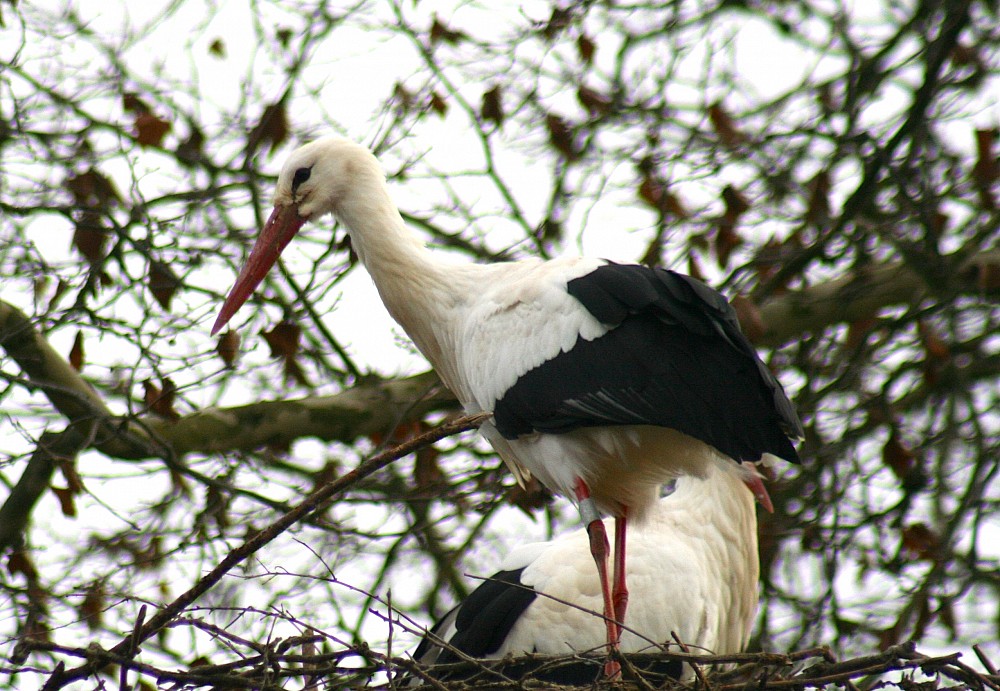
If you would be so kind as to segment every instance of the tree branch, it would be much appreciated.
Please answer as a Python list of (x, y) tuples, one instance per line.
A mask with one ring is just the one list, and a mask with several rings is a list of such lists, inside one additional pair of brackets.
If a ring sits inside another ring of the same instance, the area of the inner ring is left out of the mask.
[(759, 340), (760, 345), (778, 346), (837, 323), (847, 323), (873, 316), (878, 310), (895, 305), (917, 305), (932, 294), (934, 283), (946, 279), (952, 282), (949, 287), (960, 292), (974, 294), (982, 291), (979, 281), (980, 272), (1000, 265), (1000, 251), (991, 251), (966, 260), (945, 257), (943, 263), (957, 265), (952, 275), (945, 277), (929, 277), (921, 275), (906, 263), (889, 264), (797, 291), (774, 296), (760, 306), (760, 315), (766, 331)]
[[(211, 588), (228, 572), (297, 522), (324, 508), (326, 504), (349, 487), (402, 457), (446, 437), (477, 427), (492, 414), (478, 413), (447, 422), (413, 439), (369, 459), (350, 472), (316, 490), (297, 506), (283, 515), (266, 528), (256, 533), (231, 552), (210, 572), (172, 602), (162, 609), (137, 631), (132, 632), (110, 650), (112, 655), (126, 655), (166, 626), (185, 609)], [(42, 690), (52, 691), (93, 673), (97, 666), (90, 662), (71, 670), (53, 673)]]

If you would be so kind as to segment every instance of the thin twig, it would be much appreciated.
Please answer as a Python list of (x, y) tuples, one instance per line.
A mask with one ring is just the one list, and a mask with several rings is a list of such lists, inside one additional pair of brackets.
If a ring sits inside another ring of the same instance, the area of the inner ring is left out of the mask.
[[(231, 552), (211, 571), (187, 591), (161, 610), (145, 625), (139, 626), (126, 638), (108, 651), (116, 657), (126, 657), (130, 651), (168, 625), (174, 618), (217, 583), (229, 571), (293, 525), (323, 507), (327, 502), (347, 488), (400, 458), (441, 439), (477, 427), (489, 417), (491, 413), (479, 413), (449, 421), (394, 448), (378, 454), (348, 473), (316, 490), (297, 506), (283, 515), (266, 528), (255, 534)], [(53, 691), (93, 673), (97, 666), (95, 662), (88, 662), (76, 668), (59, 674), (54, 673), (43, 687), (43, 691)]]

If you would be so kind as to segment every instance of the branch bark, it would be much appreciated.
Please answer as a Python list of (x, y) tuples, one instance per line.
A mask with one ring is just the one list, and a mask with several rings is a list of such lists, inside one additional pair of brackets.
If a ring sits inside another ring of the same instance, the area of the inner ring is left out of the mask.
[(982, 272), (1000, 267), (1000, 250), (983, 253), (970, 259), (943, 258), (943, 264), (954, 266), (956, 270), (949, 276), (922, 276), (910, 266), (902, 262), (875, 267), (863, 273), (855, 274), (804, 289), (775, 296), (760, 305), (760, 314), (765, 330), (758, 344), (775, 347), (802, 337), (804, 333), (814, 332), (838, 323), (849, 323), (875, 315), (879, 310), (896, 305), (916, 306), (932, 295), (935, 285), (947, 280), (949, 289), (972, 295), (982, 292), (979, 279)]

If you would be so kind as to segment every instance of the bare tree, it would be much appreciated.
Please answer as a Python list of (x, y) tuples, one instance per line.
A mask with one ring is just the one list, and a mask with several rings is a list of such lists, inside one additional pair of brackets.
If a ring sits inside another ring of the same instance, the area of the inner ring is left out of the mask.
[[(208, 327), (265, 215), (277, 167), (292, 146), (331, 130), (364, 141), (380, 154), (405, 218), (437, 246), (477, 262), (595, 250), (700, 275), (732, 298), (745, 329), (792, 395), (807, 428), (802, 467), (780, 468), (770, 490), (777, 511), (761, 517), (762, 602), (753, 650), (790, 652), (781, 665), (818, 657), (809, 684), (843, 682), (863, 674), (943, 674), (960, 683), (995, 687), (1000, 615), (998, 348), (1000, 273), (996, 96), (1000, 43), (995, 2), (966, 0), (870, 5), (774, 1), (547, 3), (504, 8), (465, 2), (437, 15), (420, 3), (359, 1), (354, 5), (264, 2), (244, 11), (177, 1), (145, 18), (126, 6), (83, 17), (73, 5), (1, 4), (0, 139), (0, 444), (3, 673), (17, 686), (65, 687), (75, 681), (280, 688), (384, 684), (386, 669), (418, 672), (404, 655), (424, 627), (493, 568), (518, 531), (541, 538), (570, 524), (573, 510), (538, 487), (518, 488), (456, 409), (452, 397), (379, 313), (339, 229), (323, 223), (303, 235), (228, 333), (213, 340)], [(954, 658), (917, 654), (907, 640), (933, 653), (978, 652), (978, 673)], [(860, 655), (867, 665), (839, 666), (835, 659)]]

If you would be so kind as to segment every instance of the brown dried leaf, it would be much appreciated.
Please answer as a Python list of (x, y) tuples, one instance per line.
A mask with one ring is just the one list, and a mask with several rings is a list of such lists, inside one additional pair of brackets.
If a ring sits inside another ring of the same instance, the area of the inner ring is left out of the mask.
[(284, 320), (275, 325), (273, 329), (262, 333), (263, 337), (269, 346), (272, 359), (294, 357), (300, 350), (301, 327), (288, 320)]
[(64, 516), (71, 517), (77, 517), (74, 499), (75, 495), (73, 491), (67, 488), (51, 487), (51, 489), (59, 501), (61, 510)]
[(7, 563), (7, 570), (12, 575), (23, 574), (28, 581), (36, 581), (38, 578), (38, 573), (31, 559), (23, 549), (16, 549), (11, 553)]
[(135, 119), (134, 124), (135, 134), (137, 143), (144, 147), (160, 147), (165, 136), (171, 129), (171, 123), (148, 112), (138, 113)]
[(928, 358), (940, 362), (945, 362), (949, 360), (951, 356), (951, 352), (949, 347), (945, 341), (938, 335), (936, 331), (923, 320), (918, 320), (917, 325), (918, 332)]
[(542, 32), (546, 39), (551, 40), (571, 24), (573, 17), (571, 9), (554, 6), (552, 13)]
[(393, 96), (396, 99), (404, 113), (409, 112), (412, 108), (414, 100), (414, 95), (400, 83), (398, 82), (394, 85)]
[(81, 371), (84, 361), (85, 353), (84, 355), (83, 338), (82, 331), (78, 330), (74, 339), (74, 342), (69, 355), (68, 360), (71, 367), (78, 372)]
[(287, 320), (283, 320), (270, 331), (262, 334), (270, 349), (272, 358), (280, 358), (283, 362), (283, 370), (286, 382), (291, 379), (303, 386), (310, 386), (296, 359), (300, 349), (301, 327)]
[(596, 45), (592, 39), (584, 33), (581, 32), (576, 42), (578, 53), (582, 61), (588, 65), (592, 64), (596, 49)]
[(309, 382), (296, 359), (292, 358), (286, 358), (283, 362), (283, 369), (285, 381), (293, 380), (301, 386), (306, 387), (310, 386)]
[(753, 343), (758, 343), (763, 337), (766, 332), (766, 328), (760, 311), (756, 304), (748, 298), (742, 295), (735, 295), (730, 300), (731, 305), (735, 311), (744, 335)]
[(283, 97), (277, 102), (269, 105), (265, 108), (260, 121), (248, 135), (247, 150), (251, 154), (264, 144), (269, 144), (269, 153), (273, 153), (287, 138), (289, 133), (289, 122)]
[(732, 117), (724, 108), (720, 101), (709, 106), (708, 111), (708, 115), (713, 128), (721, 143), (727, 147), (733, 149), (738, 148), (748, 141), (748, 137), (738, 129)]
[(702, 281), (705, 281), (705, 274), (698, 261), (696, 254), (691, 251), (688, 255), (688, 262), (687, 273), (692, 277)]
[(225, 495), (216, 486), (208, 486), (206, 492), (205, 507), (201, 515), (212, 518), (217, 526), (223, 531), (230, 526), (231, 522), (228, 511), (229, 505)]
[(743, 244), (743, 240), (735, 230), (741, 215), (750, 208), (750, 203), (740, 191), (731, 185), (727, 185), (722, 192), (722, 196), (725, 207), (724, 214), (718, 219), (714, 241), (714, 248), (718, 263), (723, 267), (727, 266), (733, 250)]
[(563, 236), (563, 228), (562, 224), (558, 219), (548, 216), (542, 223), (537, 232), (538, 237), (547, 242), (552, 242), (559, 241)]
[(915, 560), (937, 561), (940, 557), (941, 547), (939, 536), (924, 523), (918, 522), (904, 527), (902, 531), (901, 548), (904, 554)]
[(78, 615), (87, 625), (89, 630), (92, 632), (98, 629), (102, 626), (103, 614), (106, 608), (106, 590), (103, 581), (96, 581), (86, 588), (84, 597), (78, 608)]
[(809, 192), (805, 217), (807, 223), (817, 226), (824, 226), (830, 220), (830, 205), (829, 201), (830, 185), (829, 171), (822, 170), (806, 185)]
[(137, 115), (144, 113), (147, 113), (151, 110), (147, 104), (134, 92), (125, 92), (122, 97), (122, 103), (124, 111)]
[(735, 231), (735, 220), (727, 216), (723, 216), (718, 220), (714, 237), (713, 247), (719, 267), (725, 267), (729, 264), (729, 259), (733, 250), (740, 246), (743, 242), (742, 238)]
[(93, 267), (100, 265), (106, 255), (106, 245), (110, 234), (102, 224), (99, 214), (92, 211), (86, 211), (76, 220), (72, 242), (73, 246), (89, 263)]
[(50, 276), (42, 274), (44, 275), (36, 275), (32, 280), (33, 303), (36, 308), (40, 305), (50, 284)]
[(81, 494), (84, 490), (84, 485), (82, 479), (77, 471), (74, 461), (70, 459), (64, 459), (59, 462), (58, 466), (62, 475), (66, 482), (69, 489), (76, 494)]
[(414, 484), (417, 489), (424, 489), (441, 484), (444, 479), (444, 475), (439, 466), (437, 461), (440, 456), (440, 452), (432, 446), (428, 446), (417, 451), (415, 461), (413, 474)]
[(238, 333), (230, 329), (217, 338), (216, 352), (223, 361), (227, 369), (232, 369), (234, 366), (239, 353), (240, 337)]
[(671, 216), (680, 219), (688, 218), (689, 214), (680, 199), (674, 194), (658, 179), (647, 173), (643, 177), (638, 190), (638, 196), (651, 207), (659, 211), (664, 218)]
[(976, 46), (969, 46), (961, 43), (957, 43), (952, 50), (950, 57), (953, 64), (957, 66), (971, 66), (979, 68), (983, 67), (983, 61), (978, 52)]
[(555, 149), (556, 149), (568, 160), (575, 160), (579, 155), (575, 140), (575, 135), (573, 129), (565, 119), (558, 115), (551, 113), (546, 115), (546, 124), (550, 137), (550, 141)]
[(689, 217), (689, 213), (682, 202), (680, 198), (670, 191), (668, 189), (663, 198), (662, 204), (666, 214), (674, 217), (678, 219), (685, 219)]
[(1000, 290), (1000, 263), (992, 262), (983, 262), (975, 265), (973, 269), (975, 272), (976, 286), (979, 291), (986, 293), (994, 292)]
[(159, 535), (155, 535), (150, 538), (148, 543), (143, 549), (134, 544), (130, 551), (133, 556), (133, 565), (140, 570), (155, 570), (162, 564), (164, 557), (161, 545), (162, 539)]
[(221, 38), (215, 38), (210, 44), (208, 48), (209, 54), (221, 59), (226, 57), (226, 51), (224, 43)]
[(734, 223), (752, 206), (743, 193), (732, 185), (726, 185), (722, 192), (722, 196), (725, 206), (725, 215), (733, 219)]
[(496, 85), (491, 89), (483, 94), (480, 114), (483, 120), (494, 122), (499, 128), (503, 123), (504, 117), (502, 103), (502, 91), (500, 86)]
[(1000, 176), (1000, 161), (994, 151), (994, 145), (1000, 133), (1000, 127), (990, 129), (977, 129), (975, 134), (977, 146), (977, 159), (972, 172), (972, 176), (980, 193), (980, 203), (985, 210), (991, 211), (996, 209), (997, 205), (993, 190), (995, 184)]
[(152, 412), (168, 420), (175, 421), (181, 417), (174, 409), (176, 386), (169, 377), (164, 377), (162, 381), (162, 389), (148, 379), (143, 382), (144, 390), (144, 401), (147, 408)]
[(957, 621), (953, 605), (953, 600), (950, 598), (942, 598), (940, 605), (936, 613), (937, 618), (948, 631), (952, 642), (958, 639), (959, 635)]
[(520, 485), (515, 485), (508, 490), (505, 497), (507, 502), (523, 511), (529, 517), (533, 516), (534, 512), (543, 508), (552, 501), (552, 495), (536, 478), (532, 477), (527, 482), (524, 487)]
[(857, 319), (849, 324), (844, 346), (848, 349), (853, 350), (865, 343), (879, 321), (872, 316), (867, 318)]
[(880, 632), (878, 638), (878, 650), (883, 651), (899, 643), (900, 637), (900, 625), (898, 623)]
[(663, 233), (656, 233), (649, 243), (638, 263), (648, 266), (657, 266), (661, 263), (663, 248)]
[(334, 460), (328, 460), (321, 469), (312, 475), (313, 485), (313, 490), (318, 489), (336, 479), (340, 475), (339, 463)]
[(430, 98), (430, 108), (443, 118), (446, 114), (448, 110), (448, 105), (444, 97), (440, 95), (437, 91), (432, 91)]
[(442, 42), (455, 45), (467, 39), (467, 37), (463, 32), (452, 29), (446, 25), (434, 14), (433, 22), (429, 32), (430, 43), (432, 47)]
[(376, 447), (389, 446), (396, 446), (405, 442), (426, 431), (426, 428), (423, 422), (418, 420), (408, 422), (404, 422), (394, 427), (387, 435), (377, 431), (372, 433), (369, 438)]
[(906, 447), (900, 439), (897, 430), (893, 427), (882, 451), (882, 463), (891, 469), (898, 479), (904, 481), (916, 464), (916, 458), (912, 451)]
[(154, 297), (163, 309), (169, 311), (171, 299), (181, 283), (168, 264), (155, 260), (151, 260), (147, 279), (149, 288)]
[(112, 182), (100, 172), (92, 168), (85, 172), (69, 177), (64, 181), (63, 185), (71, 194), (76, 205), (89, 209), (102, 210), (109, 206), (122, 201)]
[(190, 124), (191, 130), (190, 135), (182, 142), (178, 146), (175, 152), (179, 160), (184, 163), (190, 165), (198, 164), (203, 158), (204, 136), (199, 128), (195, 124)]
[(187, 481), (177, 468), (171, 467), (169, 472), (171, 483), (171, 491), (176, 494), (187, 497), (190, 496), (190, 488)]
[(638, 196), (651, 207), (662, 212), (661, 204), (664, 190), (661, 182), (651, 175), (644, 175), (638, 190)]
[(608, 115), (612, 109), (612, 100), (607, 96), (595, 90), (583, 85), (579, 85), (577, 92), (577, 96), (578, 100), (591, 117)]

